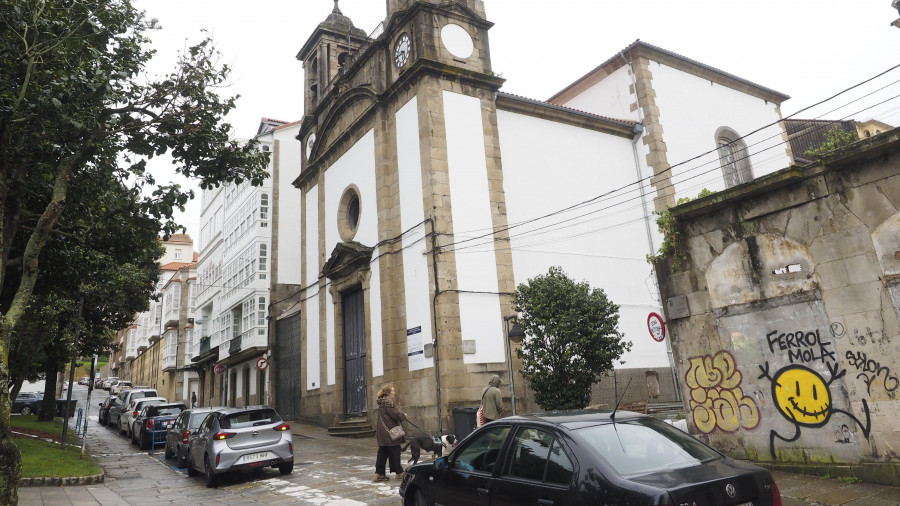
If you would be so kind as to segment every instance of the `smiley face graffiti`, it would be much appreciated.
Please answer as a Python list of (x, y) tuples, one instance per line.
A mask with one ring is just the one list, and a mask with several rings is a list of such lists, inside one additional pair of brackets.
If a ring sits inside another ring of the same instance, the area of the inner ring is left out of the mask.
[(825, 380), (815, 371), (803, 365), (791, 365), (779, 371), (772, 379), (772, 394), (779, 412), (789, 420), (794, 420), (797, 424), (808, 427), (819, 427), (826, 424), (831, 415), (831, 395)]
[(788, 437), (782, 436), (773, 429), (770, 433), (770, 450), (772, 458), (776, 460), (775, 443), (776, 438), (786, 442), (796, 441), (801, 435), (801, 427), (820, 427), (826, 424), (832, 415), (838, 413), (846, 415), (860, 427), (864, 437), (868, 439), (871, 426), (871, 418), (866, 400), (862, 398), (862, 406), (865, 416), (865, 425), (851, 413), (833, 407), (831, 394), (829, 390), (831, 383), (845, 375), (847, 370), (837, 370), (841, 367), (836, 363), (826, 363), (832, 378), (827, 381), (817, 372), (803, 365), (793, 364), (785, 367), (771, 377), (769, 370), (770, 366), (767, 362), (759, 367), (762, 373), (759, 378), (768, 378), (772, 384), (772, 393), (777, 409), (795, 428), (795, 435)]

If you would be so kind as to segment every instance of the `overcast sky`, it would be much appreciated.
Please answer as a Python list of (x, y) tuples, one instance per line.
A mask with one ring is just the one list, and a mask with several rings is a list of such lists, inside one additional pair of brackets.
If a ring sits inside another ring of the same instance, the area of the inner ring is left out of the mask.
[[(634, 0), (630, 2), (595, 0), (484, 0), (487, 18), (496, 24), (489, 32), (493, 70), (507, 80), (501, 90), (535, 99), (546, 99), (638, 39), (792, 96), (781, 108), (785, 117), (900, 63), (900, 29), (889, 25), (900, 16), (889, 0), (758, 0), (751, 2), (714, 0)], [(334, 7), (333, 0), (270, 0), (263, 2), (224, 0), (137, 0), (135, 4), (160, 21), (162, 29), (151, 34), (157, 54), (149, 71), (160, 75), (174, 66), (177, 51), (202, 38), (201, 28), (208, 30), (232, 71), (232, 85), (225, 93), (242, 95), (229, 119), (239, 138), (254, 135), (262, 116), (294, 122), (302, 117), (302, 66), (295, 56), (310, 34)], [(339, 0), (340, 9), (359, 28), (370, 33), (386, 16), (385, 0)], [(896, 126), (900, 124), (897, 100), (853, 116), (863, 121), (874, 117)], [(199, 238), (199, 204), (191, 204), (182, 219), (196, 243)], [(900, 93), (900, 86), (887, 87), (883, 101)], [(900, 79), (900, 71), (893, 71), (881, 87)], [(158, 178), (167, 181), (166, 166), (158, 167)], [(799, 117), (815, 117), (812, 110)]]

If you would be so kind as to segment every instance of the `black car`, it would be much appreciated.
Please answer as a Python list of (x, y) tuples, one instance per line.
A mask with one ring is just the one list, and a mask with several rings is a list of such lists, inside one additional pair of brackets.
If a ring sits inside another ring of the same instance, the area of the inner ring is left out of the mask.
[(29, 415), (33, 413), (39, 413), (41, 405), (43, 401), (43, 392), (21, 392), (17, 394), (12, 406), (11, 412), (16, 413), (20, 413), (23, 415)]
[(174, 403), (163, 403), (151, 404), (144, 406), (132, 422), (131, 437), (133, 444), (138, 444), (141, 450), (152, 448), (150, 446), (161, 447), (165, 445), (168, 427), (186, 407), (185, 403), (178, 402)]
[(709, 504), (743, 506), (781, 505), (780, 493), (768, 470), (727, 457), (671, 425), (648, 416), (628, 412), (592, 411), (505, 418), (484, 425), (466, 438), (448, 456), (407, 468), (399, 491), (405, 505), (480, 505), (505, 506), (529, 504), (585, 505), (608, 504), (674, 505)]
[(166, 437), (165, 450), (165, 458), (169, 459), (174, 456), (176, 459), (176, 467), (181, 468), (185, 467), (187, 463), (191, 433), (197, 430), (207, 415), (211, 412), (221, 408), (195, 408), (182, 411), (175, 420), (169, 425)]
[(109, 396), (107, 399), (99, 404), (98, 419), (99, 424), (106, 426), (108, 426), (109, 422), (109, 411), (113, 404), (116, 400), (116, 396)]

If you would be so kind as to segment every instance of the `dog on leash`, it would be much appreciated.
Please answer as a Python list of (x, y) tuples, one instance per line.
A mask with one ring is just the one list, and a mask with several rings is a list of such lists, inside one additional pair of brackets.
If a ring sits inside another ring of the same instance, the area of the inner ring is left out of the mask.
[(405, 445), (401, 449), (402, 452), (409, 448), (411, 452), (411, 457), (408, 461), (408, 464), (414, 464), (418, 462), (422, 451), (431, 452), (435, 458), (441, 457), (444, 449), (451, 450), (456, 444), (456, 437), (451, 433), (440, 438), (441, 443), (438, 445), (432, 437), (428, 436), (417, 437), (412, 439)]

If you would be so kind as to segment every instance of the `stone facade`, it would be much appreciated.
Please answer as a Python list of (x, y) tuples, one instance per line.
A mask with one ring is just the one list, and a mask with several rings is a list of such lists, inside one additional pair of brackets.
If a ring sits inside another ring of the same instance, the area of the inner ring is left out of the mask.
[(900, 412), (900, 299), (900, 129), (855, 143), (816, 164), (791, 168), (671, 209), (683, 232), (679, 244), (687, 260), (675, 270), (657, 269), (681, 388), (691, 432), (728, 453), (781, 465), (811, 466), (857, 465), (856, 473), (876, 482), (900, 482), (900, 426), (895, 422)]

